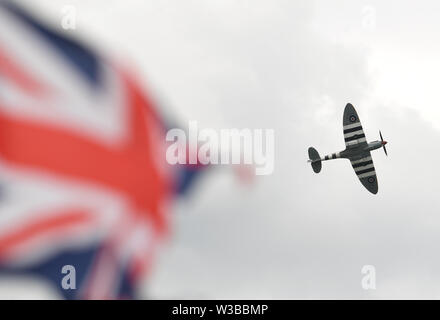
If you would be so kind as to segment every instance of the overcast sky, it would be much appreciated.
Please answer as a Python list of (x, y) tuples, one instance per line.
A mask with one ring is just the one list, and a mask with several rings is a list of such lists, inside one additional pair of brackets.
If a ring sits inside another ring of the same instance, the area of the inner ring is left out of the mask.
[[(190, 198), (177, 203), (174, 209), (173, 234), (162, 249), (144, 291), (144, 296), (154, 298), (356, 298), (440, 298), (440, 258), (437, 253), (440, 242), (440, 222), (437, 162), (440, 155), (440, 109), (438, 105), (438, 77), (440, 70), (440, 44), (436, 40), (440, 26), (438, 1), (346, 1), (166, 0), (157, 1), (112, 0), (102, 1), (79, 0), (61, 1), (38, 0), (24, 2), (40, 4), (40, 8), (57, 26), (64, 4), (74, 5), (77, 9), (77, 31), (70, 31), (96, 44), (110, 56), (135, 68), (171, 115), (184, 126), (188, 120), (197, 120), (200, 127), (274, 129), (276, 142), (275, 169), (273, 175), (256, 177), (253, 186), (240, 185), (232, 173), (224, 169), (214, 170), (202, 178)], [(379, 128), (388, 142), (388, 159), (381, 149), (372, 153), (380, 186), (378, 194), (373, 196), (363, 188), (347, 160), (324, 162), (321, 174), (315, 175), (307, 162), (307, 147), (314, 146), (322, 155), (343, 150), (342, 115), (346, 102), (351, 102), (358, 110), (368, 141), (379, 139)], [(361, 267), (374, 264), (377, 276), (377, 289), (365, 291), (361, 286)]]

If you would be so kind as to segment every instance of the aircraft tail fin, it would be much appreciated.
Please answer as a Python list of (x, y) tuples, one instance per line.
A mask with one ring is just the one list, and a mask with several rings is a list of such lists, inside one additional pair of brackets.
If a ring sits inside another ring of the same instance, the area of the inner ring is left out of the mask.
[(308, 162), (310, 162), (313, 170), (315, 173), (319, 173), (321, 171), (322, 165), (321, 159), (319, 154), (317, 150), (315, 148), (311, 147), (308, 150), (309, 158)]

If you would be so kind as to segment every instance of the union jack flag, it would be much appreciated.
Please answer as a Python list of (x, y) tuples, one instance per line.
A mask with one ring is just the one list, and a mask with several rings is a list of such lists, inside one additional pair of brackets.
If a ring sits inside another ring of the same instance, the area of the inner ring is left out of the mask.
[[(82, 299), (131, 298), (136, 282), (147, 273), (155, 247), (167, 229), (167, 205), (176, 189), (175, 174), (164, 164), (164, 126), (151, 100), (140, 88), (136, 80), (120, 66), (104, 58), (83, 44), (45, 26), (21, 8), (8, 1), (0, 2), (0, 272), (7, 274), (31, 273), (51, 280), (65, 298)], [(61, 289), (62, 269), (63, 265), (73, 265), (76, 270), (77, 290)]]

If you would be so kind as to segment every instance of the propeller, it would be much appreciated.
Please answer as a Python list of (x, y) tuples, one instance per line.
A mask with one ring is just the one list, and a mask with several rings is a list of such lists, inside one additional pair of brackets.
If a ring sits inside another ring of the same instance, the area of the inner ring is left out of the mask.
[(382, 146), (387, 157), (387, 151), (385, 146), (387, 143), (387, 141), (384, 141), (382, 135), (380, 130), (379, 132), (382, 143)]

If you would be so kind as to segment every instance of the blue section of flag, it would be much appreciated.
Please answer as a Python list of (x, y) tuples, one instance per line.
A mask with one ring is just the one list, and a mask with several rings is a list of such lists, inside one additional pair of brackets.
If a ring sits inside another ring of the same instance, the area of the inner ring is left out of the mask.
[[(13, 275), (17, 276), (26, 275), (34, 275), (50, 282), (65, 299), (81, 299), (81, 292), (85, 285), (88, 272), (98, 251), (94, 246), (86, 249), (76, 250), (67, 250), (51, 256), (44, 260), (30, 266), (24, 267), (15, 267), (0, 266), (0, 274), (5, 275)], [(71, 265), (75, 267), (76, 289), (72, 289), (66, 290), (61, 287), (62, 280), (65, 275), (61, 272), (64, 265)]]
[(11, 1), (0, 2), (0, 5), (3, 6), (16, 16), (21, 21), (27, 25), (45, 40), (49, 42), (74, 68), (76, 70), (94, 87), (99, 87), (101, 83), (101, 70), (99, 60), (95, 53), (84, 45), (75, 40), (68, 39), (65, 35), (60, 34), (48, 28), (20, 7), (19, 7)]
[(193, 186), (202, 172), (207, 167), (203, 166), (195, 166), (183, 165), (179, 165), (176, 184), (176, 192), (180, 195), (186, 195)]
[[(86, 248), (76, 249), (69, 249), (50, 256), (44, 260), (30, 266), (22, 267), (10, 267), (0, 265), (0, 275), (5, 276), (15, 276), (32, 275), (43, 279), (52, 285), (64, 299), (72, 300), (85, 299), (85, 291), (88, 287), (91, 273), (95, 261), (100, 248), (96, 246), (91, 246)], [(115, 289), (114, 297), (120, 299), (133, 299), (135, 296), (135, 287), (128, 274), (122, 267), (117, 275), (118, 279), (111, 279), (120, 284)], [(66, 289), (62, 287), (62, 280), (67, 274), (62, 272), (63, 266), (70, 265), (75, 268), (75, 289)]]

